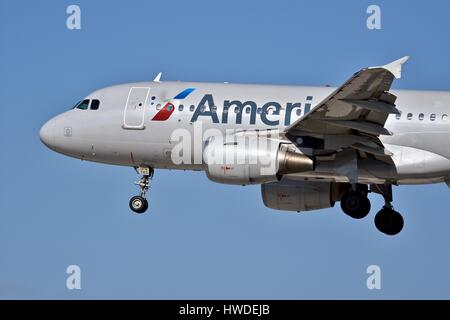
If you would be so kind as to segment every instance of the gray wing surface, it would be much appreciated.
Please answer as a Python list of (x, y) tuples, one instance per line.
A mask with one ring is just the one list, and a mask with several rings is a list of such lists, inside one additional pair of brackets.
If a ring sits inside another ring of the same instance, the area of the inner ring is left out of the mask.
[(350, 148), (380, 157), (393, 155), (384, 148), (378, 137), (382, 135), (393, 135), (384, 126), (389, 114), (400, 114), (395, 105), (396, 96), (389, 92), (395, 78), (399, 79), (401, 75), (402, 64), (410, 58), (404, 57), (382, 67), (374, 67), (363, 69), (356, 73), (346, 82), (316, 106), (307, 114), (286, 128), (285, 135), (291, 138), (304, 137), (302, 138), (314, 137), (322, 139), (324, 144), (324, 149), (339, 151), (346, 148)]

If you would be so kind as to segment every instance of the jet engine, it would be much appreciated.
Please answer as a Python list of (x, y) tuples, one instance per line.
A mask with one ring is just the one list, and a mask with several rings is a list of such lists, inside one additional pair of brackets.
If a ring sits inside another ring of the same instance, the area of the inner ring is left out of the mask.
[(285, 174), (292, 173), (305, 172), (314, 170), (314, 163), (312, 159), (305, 154), (301, 153), (291, 146), (283, 144), (278, 141), (263, 137), (256, 137), (249, 139), (235, 139), (231, 142), (224, 142), (221, 137), (212, 137), (206, 142), (204, 150), (203, 157), (205, 165), (205, 170), (209, 179), (218, 183), (246, 185), (249, 184), (256, 184), (277, 181)]
[(348, 189), (348, 185), (341, 183), (319, 182), (311, 181), (293, 180), (284, 178), (278, 182), (262, 184), (261, 189), (263, 201), (266, 207), (278, 210), (291, 211), (307, 211), (333, 207), (336, 201), (340, 200), (343, 194)]

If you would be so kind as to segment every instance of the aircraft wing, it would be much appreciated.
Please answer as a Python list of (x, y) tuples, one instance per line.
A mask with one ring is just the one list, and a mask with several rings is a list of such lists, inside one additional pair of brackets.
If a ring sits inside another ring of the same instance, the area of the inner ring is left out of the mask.
[(401, 78), (402, 65), (410, 58), (407, 56), (381, 67), (372, 67), (363, 69), (356, 73), (346, 82), (316, 106), (307, 114), (289, 126), (284, 132), (286, 136), (295, 141), (301, 146), (315, 148), (320, 144), (322, 149), (338, 151), (348, 148), (379, 156), (388, 156), (393, 155), (385, 149), (377, 137), (381, 135), (393, 135), (384, 126), (389, 114), (400, 114), (395, 105), (396, 96), (389, 92), (394, 78)]

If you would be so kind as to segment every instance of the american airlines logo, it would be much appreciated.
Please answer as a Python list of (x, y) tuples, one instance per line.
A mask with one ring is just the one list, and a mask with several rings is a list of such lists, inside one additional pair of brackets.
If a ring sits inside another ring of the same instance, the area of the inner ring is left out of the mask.
[[(255, 125), (258, 117), (263, 124), (270, 126), (278, 126), (282, 124), (288, 126), (292, 121), (292, 114), (295, 113), (299, 116), (308, 113), (311, 109), (313, 96), (307, 96), (305, 102), (288, 102), (284, 105), (278, 102), (272, 101), (265, 103), (259, 107), (256, 102), (249, 100), (244, 102), (237, 100), (224, 100), (222, 104), (222, 108), (218, 108), (216, 103), (212, 94), (205, 94), (196, 106), (190, 121), (195, 122), (209, 117), (212, 123), (219, 123), (226, 124), (232, 122), (239, 124), (243, 123), (244, 114), (247, 115), (245, 121), (251, 125)], [(172, 102), (167, 102), (161, 110), (153, 117), (152, 121), (164, 121), (168, 119), (176, 108)], [(184, 99), (196, 89), (188, 88), (174, 97), (173, 100), (180, 100)], [(281, 119), (282, 112), (284, 109), (284, 119)], [(235, 116), (229, 116), (233, 112)]]

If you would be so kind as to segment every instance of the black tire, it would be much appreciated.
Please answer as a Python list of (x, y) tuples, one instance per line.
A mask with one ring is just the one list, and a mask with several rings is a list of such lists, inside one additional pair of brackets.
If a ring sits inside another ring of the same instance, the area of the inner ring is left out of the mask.
[(136, 213), (141, 214), (145, 212), (148, 208), (148, 201), (144, 198), (140, 196), (135, 196), (130, 199), (129, 204), (130, 209)]
[(375, 217), (375, 225), (378, 230), (383, 233), (391, 236), (396, 235), (402, 231), (404, 224), (403, 218), (401, 214), (389, 208), (384, 208), (378, 212)]
[(371, 207), (370, 201), (367, 196), (359, 192), (355, 191), (350, 191), (345, 193), (341, 200), (341, 208), (345, 214), (355, 219), (361, 219), (367, 216), (370, 211)]

